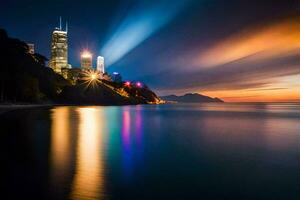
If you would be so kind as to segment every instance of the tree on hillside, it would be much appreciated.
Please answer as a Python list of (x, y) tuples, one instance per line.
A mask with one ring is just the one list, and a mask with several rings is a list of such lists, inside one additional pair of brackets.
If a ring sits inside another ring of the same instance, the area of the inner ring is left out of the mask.
[(0, 101), (14, 102), (17, 101), (28, 102), (39, 101), (43, 97), (49, 100), (55, 100), (64, 86), (70, 85), (70, 83), (61, 76), (57, 74), (50, 68), (46, 67), (47, 58), (37, 53), (33, 55), (28, 52), (29, 47), (26, 43), (18, 39), (10, 38), (4, 29), (0, 29), (0, 80)]

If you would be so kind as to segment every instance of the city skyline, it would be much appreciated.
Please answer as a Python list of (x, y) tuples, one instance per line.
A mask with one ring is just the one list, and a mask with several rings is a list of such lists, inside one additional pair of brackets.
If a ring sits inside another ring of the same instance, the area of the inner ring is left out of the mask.
[[(68, 1), (58, 5), (47, 3), (43, 5), (38, 2), (27, 3), (21, 2), (5, 2), (2, 7), (0, 25), (12, 35), (35, 45), (35, 51), (40, 53), (50, 58), (50, 35), (57, 22), (60, 15), (71, 24), (68, 35), (69, 43), (68, 51), (70, 63), (74, 66), (80, 66), (80, 55), (82, 49), (89, 49), (95, 57), (103, 55), (108, 72), (119, 71), (124, 77), (145, 82), (161, 95), (195, 92), (221, 98), (227, 101), (300, 101), (298, 50), (300, 42), (299, 37), (300, 33), (297, 28), (300, 23), (300, 5), (295, 1), (262, 1), (243, 2), (232, 0), (225, 2), (213, 1), (173, 1), (173, 5), (167, 0), (152, 3), (145, 1), (115, 1), (104, 1), (100, 4), (94, 3), (81, 10), (81, 6), (75, 5), (67, 9), (71, 5)], [(46, 15), (45, 7), (54, 11)], [(12, 15), (6, 11), (11, 9), (18, 15)], [(93, 59), (93, 66), (97, 66), (97, 59)], [(106, 12), (95, 12), (99, 8)], [(93, 16), (88, 13), (98, 13)], [(31, 11), (32, 15), (25, 15)], [(25, 8), (26, 12), (19, 8)]]
[(8, 200), (32, 199), (59, 200), (130, 200), (207, 199), (211, 200), (270, 199), (286, 200), (299, 199), (300, 161), (300, 0), (94, 0), (90, 1), (56, 0), (47, 1), (29, 0), (10, 0), (0, 2), (0, 116), (2, 157), (4, 192), (1, 197)]
[[(65, 28), (63, 31), (62, 24), (62, 19), (63, 18), (59, 17), (59, 26), (54, 28), (52, 33), (51, 44), (51, 52), (50, 59), (48, 63), (48, 67), (52, 68), (54, 72), (63, 76), (64, 78), (69, 80), (74, 83), (78, 80), (80, 76), (79, 74), (83, 74), (88, 75), (91, 80), (95, 80), (98, 78), (104, 78), (105, 68), (104, 61), (104, 57), (100, 56), (97, 57), (97, 65), (95, 68), (93, 65), (93, 54), (87, 49), (82, 49), (80, 56), (80, 66), (73, 66), (69, 63), (68, 52), (68, 42), (69, 44), (68, 35), (68, 21), (65, 22)], [(29, 53), (34, 54), (34, 44), (28, 43)]]

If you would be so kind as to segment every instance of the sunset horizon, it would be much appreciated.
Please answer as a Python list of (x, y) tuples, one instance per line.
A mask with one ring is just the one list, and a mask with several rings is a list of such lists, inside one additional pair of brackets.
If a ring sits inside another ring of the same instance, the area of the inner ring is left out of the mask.
[[(69, 51), (69, 61), (74, 69), (80, 66), (80, 52), (85, 49), (91, 51), (95, 56), (102, 55), (105, 59), (105, 66), (110, 73), (116, 71), (133, 80), (140, 80), (147, 83), (151, 88), (161, 96), (173, 94), (198, 93), (220, 98), (227, 102), (298, 102), (300, 98), (300, 71), (299, 67), (300, 43), (300, 33), (299, 28), (300, 18), (296, 1), (292, 1), (288, 3), (267, 1), (259, 4), (247, 2), (242, 3), (234, 0), (226, 4), (207, 1), (199, 2), (191, 0), (183, 2), (177, 1), (169, 9), (167, 13), (162, 12), (169, 5), (167, 0), (158, 3), (140, 2), (139, 4), (129, 3), (130, 10), (124, 10), (115, 8), (116, 3), (110, 3), (104, 2), (101, 6), (108, 8), (107, 12), (98, 14), (98, 18), (88, 15), (86, 10), (83, 10), (84, 15), (78, 15), (68, 10), (63, 15), (55, 10), (47, 15), (36, 9), (34, 14), (42, 14), (42, 18), (26, 15), (24, 11), (8, 2), (3, 5), (23, 15), (22, 19), (14, 17), (11, 12), (7, 13), (7, 9), (2, 11), (2, 15), (9, 16), (6, 21), (1, 21), (0, 25), (7, 30), (8, 34), (35, 45), (36, 51), (50, 59), (50, 29), (61, 26), (68, 29)], [(40, 3), (35, 3), (34, 7), (28, 7), (28, 10), (41, 7)], [(60, 4), (61, 8), (67, 8), (68, 2)], [(54, 7), (54, 4), (46, 3), (50, 7)], [(248, 15), (254, 11), (257, 15)], [(59, 15), (62, 21), (59, 26)], [(76, 6), (73, 11), (80, 10)], [(97, 5), (89, 10), (95, 10)], [(237, 12), (239, 18), (234, 18)], [(198, 8), (202, 12), (195, 12)], [(282, 11), (273, 13), (273, 10)], [(238, 9), (245, 12), (241, 14)], [(119, 20), (119, 26), (115, 21)], [(152, 13), (157, 14), (152, 17)], [(26, 29), (23, 28), (26, 23)]]
[(94, 0), (90, 1), (58, 0), (3, 0), (0, 7), (0, 138), (3, 191), (0, 196), (4, 200), (160, 200), (273, 200), (299, 200), (300, 159), (300, 0), (115, 0)]

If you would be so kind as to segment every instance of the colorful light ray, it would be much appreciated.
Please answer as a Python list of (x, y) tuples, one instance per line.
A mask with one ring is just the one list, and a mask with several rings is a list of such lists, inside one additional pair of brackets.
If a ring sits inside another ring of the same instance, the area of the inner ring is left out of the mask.
[(131, 51), (160, 29), (166, 25), (181, 11), (182, 11), (190, 0), (164, 0), (159, 3), (148, 2), (144, 0), (145, 1), (139, 1), (139, 5), (136, 6), (119, 25), (117, 29), (113, 33), (110, 39), (109, 39), (101, 50), (101, 54), (106, 58), (106, 63), (108, 67), (115, 63), (122, 58)]
[(86, 70), (82, 72), (83, 77), (82, 79), (87, 86), (86, 86), (87, 88), (91, 86), (94, 87), (101, 83), (100, 78), (100, 73), (96, 70)]

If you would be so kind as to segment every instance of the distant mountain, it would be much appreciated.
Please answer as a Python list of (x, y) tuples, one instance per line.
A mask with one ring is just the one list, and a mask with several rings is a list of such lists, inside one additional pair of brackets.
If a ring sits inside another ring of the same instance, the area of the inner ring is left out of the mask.
[(211, 102), (224, 102), (224, 101), (218, 98), (214, 98), (207, 96), (196, 93), (189, 93), (182, 96), (178, 96), (174, 95), (164, 96), (160, 97), (162, 100), (169, 101), (177, 102), (182, 103), (199, 103), (204, 102), (202, 103)]

